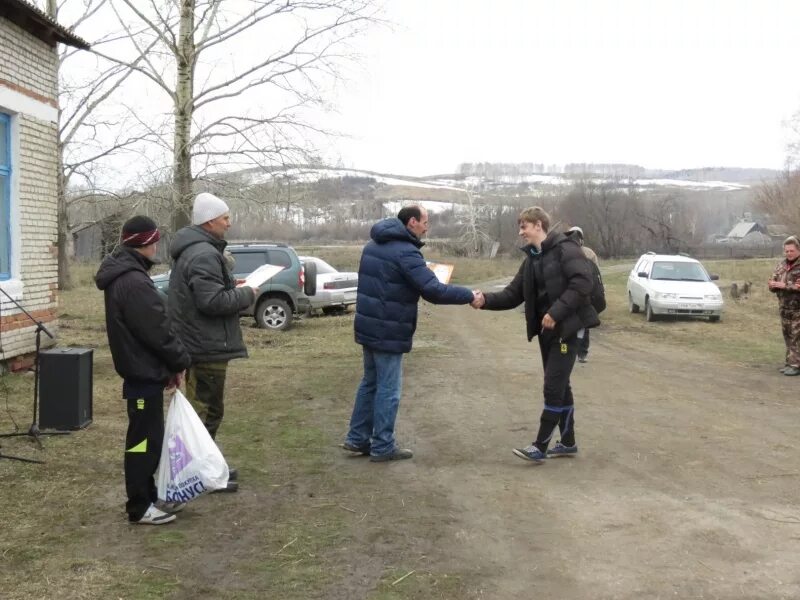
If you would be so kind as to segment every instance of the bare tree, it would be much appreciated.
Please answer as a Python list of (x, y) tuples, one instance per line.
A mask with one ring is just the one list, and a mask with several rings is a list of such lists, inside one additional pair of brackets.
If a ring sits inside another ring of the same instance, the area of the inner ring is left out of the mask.
[(601, 256), (612, 257), (624, 256), (634, 247), (638, 227), (636, 216), (640, 202), (639, 195), (634, 186), (605, 182), (599, 183), (587, 178), (581, 178), (576, 181), (559, 207), (558, 214), (563, 221), (582, 226), (587, 236), (587, 242), (592, 240), (592, 246)]
[(786, 171), (781, 178), (773, 182), (765, 182), (757, 189), (755, 203), (758, 209), (770, 215), (776, 223), (787, 226), (791, 231), (796, 232), (800, 231), (800, 170)]
[(647, 233), (648, 249), (670, 254), (678, 252), (681, 247), (686, 245), (683, 238), (686, 231), (686, 225), (683, 219), (683, 207), (675, 194), (669, 194), (661, 198), (654, 199), (647, 203), (640, 206), (637, 212), (641, 226)]
[[(79, 178), (83, 194), (89, 193), (102, 195), (104, 191), (95, 184), (95, 174), (101, 162), (140, 143), (148, 135), (118, 111), (114, 114), (99, 110), (107, 105), (131, 74), (135, 65), (142, 60), (142, 53), (128, 65), (96, 58), (87, 65), (85, 52), (66, 46), (61, 46), (58, 51), (57, 64), (59, 79), (59, 131), (58, 148), (59, 170), (57, 182), (58, 210), (58, 276), (60, 289), (69, 289), (71, 285), (68, 257), (70, 186)], [(109, 0), (65, 0), (60, 4), (55, 0), (47, 0), (46, 9), (49, 16), (57, 21), (63, 9), (70, 15), (70, 22), (64, 26), (79, 33), (83, 27), (91, 27)], [(99, 51), (106, 45), (115, 41), (117, 33), (106, 33), (93, 42), (93, 49)], [(73, 66), (80, 58), (85, 60), (79, 65)]]
[(292, 161), (301, 161), (315, 136), (328, 133), (312, 124), (311, 111), (327, 108), (328, 87), (337, 81), (344, 66), (355, 54), (350, 42), (379, 18), (372, 0), (152, 0), (109, 0), (120, 25), (125, 29), (127, 50), (131, 56), (144, 56), (138, 64), (116, 58), (121, 54), (100, 54), (109, 60), (128, 65), (146, 78), (168, 103), (171, 114), (169, 123), (151, 124), (151, 132), (172, 155), (173, 228), (188, 224), (195, 176), (216, 170), (258, 166), (266, 169)]

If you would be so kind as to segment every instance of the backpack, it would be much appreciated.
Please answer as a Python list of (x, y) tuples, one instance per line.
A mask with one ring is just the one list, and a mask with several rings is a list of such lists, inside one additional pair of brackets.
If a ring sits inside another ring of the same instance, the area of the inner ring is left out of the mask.
[(593, 285), (590, 294), (590, 300), (592, 305), (598, 314), (604, 311), (606, 307), (605, 291), (601, 273), (598, 266), (594, 261), (587, 259), (591, 265), (592, 271), (592, 277)]

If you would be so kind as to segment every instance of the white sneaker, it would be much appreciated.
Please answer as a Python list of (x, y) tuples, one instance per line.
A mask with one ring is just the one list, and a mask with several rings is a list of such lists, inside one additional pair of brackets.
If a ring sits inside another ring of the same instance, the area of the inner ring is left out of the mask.
[(177, 517), (173, 514), (169, 514), (155, 507), (152, 503), (140, 520), (133, 522), (139, 524), (162, 525), (174, 521)]

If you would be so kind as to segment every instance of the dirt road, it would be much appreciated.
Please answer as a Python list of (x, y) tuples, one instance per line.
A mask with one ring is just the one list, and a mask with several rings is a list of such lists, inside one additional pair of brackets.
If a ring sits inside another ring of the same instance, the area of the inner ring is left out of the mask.
[[(529, 444), (535, 434), (541, 405), (541, 369), (537, 344), (524, 340), (522, 315), (516, 311), (497, 313), (424, 305), (415, 349), (405, 364), (404, 395), (398, 423), (398, 439), (416, 451), (415, 460), (382, 466), (383, 489), (392, 490), (398, 502), (379, 505), (377, 519), (391, 520), (413, 511), (415, 515), (388, 545), (400, 555), (419, 557), (419, 568), (460, 574), (470, 598), (800, 598), (800, 520), (798, 442), (800, 396), (796, 379), (721, 362), (687, 348), (651, 347), (655, 336), (635, 337), (600, 329), (593, 334), (589, 363), (576, 366), (572, 379), (576, 400), (577, 457), (549, 460), (540, 466), (513, 457), (510, 448)], [(348, 462), (348, 469), (363, 469), (374, 476), (375, 465)]]

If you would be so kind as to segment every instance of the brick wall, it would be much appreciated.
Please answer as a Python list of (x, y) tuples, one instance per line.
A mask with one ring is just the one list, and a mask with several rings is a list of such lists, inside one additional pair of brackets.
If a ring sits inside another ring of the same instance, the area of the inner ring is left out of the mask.
[[(12, 280), (22, 280), (22, 293), (18, 301), (33, 316), (44, 323), (55, 334), (57, 330), (57, 254), (55, 245), (57, 237), (57, 142), (58, 130), (55, 122), (20, 111), (14, 111), (19, 139), (11, 143), (16, 149), (12, 164), (18, 185), (12, 200), (12, 234), (16, 239), (17, 269), (12, 274)], [(0, 18), (0, 45), (4, 58), (0, 63), (0, 85), (21, 94), (37, 103), (57, 107), (57, 87), (56, 56), (53, 48), (12, 23)], [(3, 296), (0, 313), (0, 360), (9, 362), (9, 366), (24, 366), (26, 361), (12, 358), (34, 351), (35, 345), (35, 329), (25, 315)], [(43, 346), (53, 345), (48, 336), (42, 335)]]
[(11, 22), (0, 17), (0, 52), (4, 59), (0, 61), (0, 79), (9, 84), (36, 96), (40, 99), (55, 105), (57, 94), (57, 57), (52, 47)]

